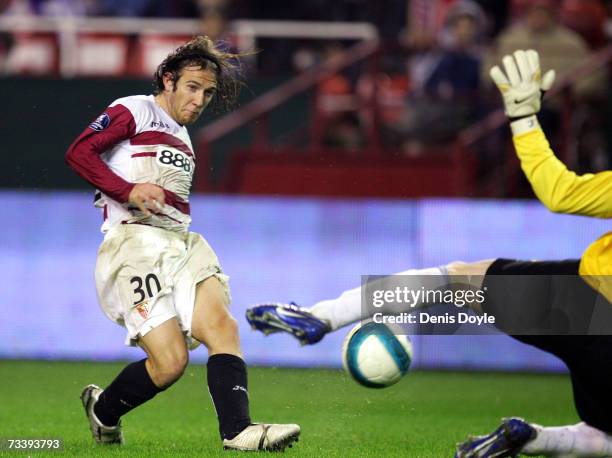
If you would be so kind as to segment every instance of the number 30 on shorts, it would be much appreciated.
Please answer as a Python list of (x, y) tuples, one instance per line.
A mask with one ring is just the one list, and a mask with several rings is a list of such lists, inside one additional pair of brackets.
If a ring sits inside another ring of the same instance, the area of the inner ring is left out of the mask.
[[(134, 303), (135, 306), (145, 300), (146, 297), (150, 298), (161, 291), (161, 285), (156, 275), (151, 273), (143, 277), (135, 276), (130, 279), (130, 282), (134, 288), (134, 293), (137, 299)], [(155, 292), (153, 291), (155, 288)]]

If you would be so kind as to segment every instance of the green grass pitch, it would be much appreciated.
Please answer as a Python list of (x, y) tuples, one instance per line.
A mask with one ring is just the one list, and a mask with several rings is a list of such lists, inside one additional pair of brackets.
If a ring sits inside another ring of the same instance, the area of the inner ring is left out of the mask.
[[(393, 387), (377, 390), (360, 387), (339, 370), (251, 368), (249, 384), (252, 417), (255, 421), (299, 423), (303, 429), (300, 441), (283, 455), (306, 457), (452, 457), (455, 443), (470, 434), (489, 432), (503, 416), (518, 415), (547, 426), (578, 422), (574, 409), (568, 376), (558, 375), (506, 374), (413, 371)], [(0, 361), (0, 438), (61, 437), (65, 443), (65, 451), (28, 453), (0, 452), (4, 456), (44, 456), (175, 457), (244, 456), (244, 453), (221, 451), (214, 411), (206, 388), (204, 367), (192, 364), (178, 383), (151, 401), (125, 416), (123, 421), (126, 443), (122, 448), (94, 446), (79, 398), (82, 387), (90, 382), (105, 386), (124, 365), (118, 363), (11, 361)]]

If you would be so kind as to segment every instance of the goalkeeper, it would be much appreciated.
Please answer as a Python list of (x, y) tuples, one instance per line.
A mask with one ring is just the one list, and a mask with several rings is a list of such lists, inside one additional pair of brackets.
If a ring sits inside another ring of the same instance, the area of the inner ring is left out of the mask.
[[(612, 335), (552, 335), (513, 335), (518, 340), (556, 355), (566, 364), (570, 372), (576, 409), (582, 422), (570, 426), (546, 427), (528, 423), (520, 418), (507, 419), (491, 434), (470, 439), (457, 447), (456, 457), (505, 457), (520, 454), (554, 456), (612, 456), (612, 392), (609, 388), (612, 372)], [(503, 259), (491, 259), (471, 263), (455, 262), (439, 267), (405, 271), (397, 275), (410, 275), (414, 280), (414, 289), (450, 286), (448, 282), (451, 276), (470, 277), (474, 288), (488, 288), (486, 302), (471, 305), (476, 312), (486, 312), (498, 318), (496, 326), (512, 335), (512, 327), (505, 326), (503, 318), (510, 316), (542, 316), (554, 310), (563, 310), (570, 316), (590, 304), (596, 303), (599, 293), (612, 303), (612, 287), (605, 280), (612, 270), (612, 232), (604, 235), (587, 248), (580, 260), (550, 261), (522, 261)], [(495, 65), (489, 74), (501, 92), (513, 135), (513, 141), (524, 172), (541, 202), (552, 211), (612, 219), (612, 171), (579, 176), (569, 170), (554, 155), (536, 117), (540, 107), (542, 94), (552, 86), (555, 78), (554, 70), (541, 76), (538, 52), (520, 50), (503, 58), (504, 71)], [(363, 319), (360, 287), (344, 292), (336, 299), (319, 302), (309, 309), (284, 304), (264, 304), (255, 306), (247, 311), (247, 319), (253, 327), (267, 334), (280, 331), (290, 332), (304, 344), (317, 343), (325, 334)], [(526, 283), (539, 294), (521, 304), (515, 300), (517, 288), (524, 288)], [(565, 275), (574, 280), (570, 288), (566, 282), (553, 281), (553, 276)], [(415, 311), (412, 303), (406, 310), (394, 310), (398, 312)], [(521, 313), (520, 307), (525, 307), (526, 314)]]

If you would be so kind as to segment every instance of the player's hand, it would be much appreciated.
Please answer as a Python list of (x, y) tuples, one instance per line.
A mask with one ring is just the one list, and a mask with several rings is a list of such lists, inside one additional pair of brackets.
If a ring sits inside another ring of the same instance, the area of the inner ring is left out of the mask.
[(538, 53), (534, 50), (516, 50), (513, 55), (507, 55), (502, 59), (505, 74), (497, 65), (490, 69), (490, 76), (501, 92), (504, 102), (506, 115), (512, 119), (521, 118), (536, 114), (540, 110), (542, 93), (550, 89), (555, 81), (555, 70), (549, 70), (542, 78)]
[(165, 204), (165, 195), (163, 187), (148, 183), (135, 184), (129, 195), (129, 203), (136, 205), (145, 215), (150, 216), (151, 214), (151, 210), (161, 210)]

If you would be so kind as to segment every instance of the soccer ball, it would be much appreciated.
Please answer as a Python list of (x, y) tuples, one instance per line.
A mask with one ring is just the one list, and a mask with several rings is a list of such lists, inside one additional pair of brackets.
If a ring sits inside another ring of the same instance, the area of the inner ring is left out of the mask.
[(400, 380), (402, 376), (406, 374), (410, 367), (412, 359), (412, 345), (408, 336), (396, 333), (402, 331), (399, 327), (394, 330), (386, 325), (370, 321), (363, 324), (356, 325), (345, 338), (343, 346), (343, 364), (346, 371), (359, 383), (367, 387), (376, 388), (383, 388), (394, 384)]

